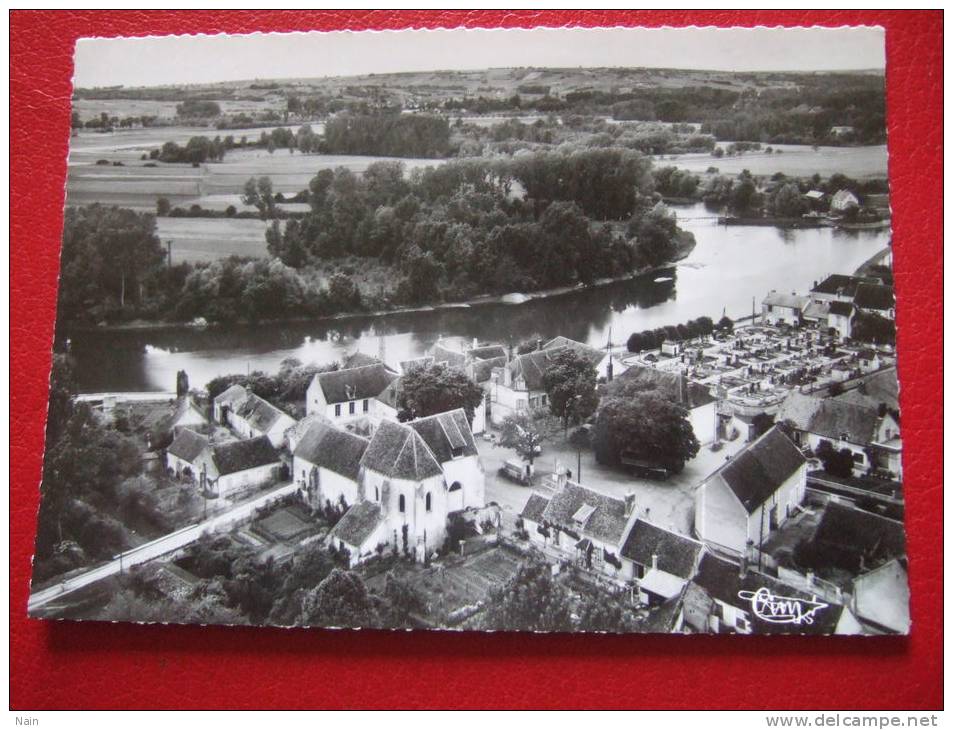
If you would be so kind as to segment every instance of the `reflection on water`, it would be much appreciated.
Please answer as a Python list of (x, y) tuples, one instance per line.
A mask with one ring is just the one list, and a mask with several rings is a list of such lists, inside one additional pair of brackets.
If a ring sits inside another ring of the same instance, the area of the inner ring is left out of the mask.
[(888, 232), (844, 232), (831, 229), (782, 230), (766, 227), (718, 227), (714, 214), (699, 205), (677, 209), (682, 226), (696, 234), (697, 246), (689, 257), (677, 265), (623, 282), (515, 305), (497, 304), (316, 322), (190, 330), (72, 333), (72, 350), (77, 360), (77, 378), (83, 392), (174, 389), (176, 371), (184, 369), (195, 387), (218, 375), (257, 369), (274, 371), (287, 356), (318, 363), (334, 361), (356, 349), (375, 356), (382, 351), (389, 364), (421, 355), (442, 335), (517, 342), (537, 332), (547, 338), (559, 334), (596, 345), (605, 345), (611, 327), (613, 343), (623, 342), (632, 331), (679, 323), (698, 316), (744, 316), (771, 289), (804, 291), (831, 272), (849, 273), (888, 243)]

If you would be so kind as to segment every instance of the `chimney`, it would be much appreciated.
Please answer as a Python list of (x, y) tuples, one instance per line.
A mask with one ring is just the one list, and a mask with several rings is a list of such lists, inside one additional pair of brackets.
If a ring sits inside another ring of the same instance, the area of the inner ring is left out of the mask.
[(652, 555), (651, 562), (651, 566), (653, 570), (657, 570), (658, 568), (658, 555), (654, 553)]
[(476, 349), (479, 345), (478, 338), (474, 337), (472, 341), (472, 348)]
[(635, 506), (635, 492), (630, 491), (625, 494), (624, 500), (625, 504), (625, 513), (627, 517), (632, 514), (634, 510)]
[(537, 338), (537, 348), (535, 348), (539, 351), (543, 349), (543, 342), (541, 338)]
[(742, 580), (746, 577), (748, 570), (748, 559), (747, 550), (742, 554), (739, 569), (739, 576)]

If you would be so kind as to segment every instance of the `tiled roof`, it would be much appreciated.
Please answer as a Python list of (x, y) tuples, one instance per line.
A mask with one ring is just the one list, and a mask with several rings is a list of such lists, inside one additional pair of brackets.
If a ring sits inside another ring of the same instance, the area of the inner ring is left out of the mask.
[(549, 503), (549, 499), (541, 494), (535, 492), (530, 495), (529, 499), (520, 514), (521, 518), (538, 523), (543, 523), (543, 513), (546, 507)]
[(857, 277), (840, 274), (832, 274), (825, 279), (811, 290), (816, 293), (853, 297), (859, 284), (865, 281), (864, 279)]
[(632, 366), (616, 377), (610, 388), (619, 388), (626, 384), (637, 384), (646, 390), (654, 390), (662, 397), (685, 408), (690, 409), (710, 404), (716, 400), (707, 387), (699, 383), (692, 382), (679, 373), (664, 371), (656, 368), (636, 365)]
[(466, 354), (472, 359), (479, 360), (486, 360), (500, 358), (505, 358), (507, 354), (506, 348), (502, 345), (496, 344), (489, 344), (476, 347), (469, 349)]
[(334, 427), (328, 423), (314, 423), (301, 438), (294, 451), (294, 456), (305, 460), (317, 466), (325, 468), (356, 482), (359, 475), (361, 459), (369, 444), (368, 440), (357, 435)]
[(324, 394), (326, 402), (330, 404), (373, 398), (380, 394), (397, 376), (380, 363), (343, 370), (315, 374), (315, 376)]
[(657, 556), (657, 569), (685, 579), (691, 578), (694, 573), (699, 555), (703, 547), (701, 543), (679, 534), (663, 529), (639, 518), (633, 525), (621, 549), (621, 554), (630, 560), (647, 567), (651, 566), (653, 555)]
[(776, 418), (777, 422), (791, 421), (797, 429), (830, 439), (844, 440), (863, 445), (873, 442), (876, 438), (880, 418), (876, 407), (838, 398), (819, 398), (798, 393), (791, 393), (782, 404)]
[(894, 292), (892, 287), (878, 284), (863, 283), (858, 286), (854, 298), (854, 303), (858, 308), (867, 309), (872, 309), (884, 311), (892, 309), (895, 305)]
[(328, 538), (340, 540), (358, 549), (373, 533), (381, 521), (381, 509), (377, 503), (370, 501), (362, 501), (351, 506), (329, 533)]
[(809, 300), (808, 297), (802, 296), (792, 293), (772, 291), (764, 298), (762, 303), (767, 305), (778, 306), (803, 310)]
[(266, 433), (277, 423), (282, 416), (290, 417), (279, 409), (252, 392), (243, 403), (236, 407), (236, 414), (245, 420), (253, 429)]
[(438, 342), (434, 347), (432, 351), (432, 356), (435, 363), (442, 363), (461, 370), (465, 368), (467, 363), (467, 358), (464, 353), (446, 346)]
[(358, 351), (357, 351), (342, 359), (341, 370), (352, 369), (371, 365), (382, 364), (381, 360), (377, 358)]
[(604, 353), (579, 343), (574, 343), (580, 347), (562, 346), (558, 345), (517, 356), (508, 364), (514, 380), (521, 375), (525, 381), (528, 390), (535, 391), (540, 391), (544, 390), (543, 380), (545, 372), (559, 353), (572, 349), (585, 356), (594, 367), (602, 360)]
[(434, 358), (430, 356), (426, 356), (403, 361), (402, 360), (399, 364), (402, 374), (408, 374), (420, 369), (425, 369), (434, 364)]
[(903, 523), (843, 503), (832, 501), (827, 505), (814, 535), (816, 541), (858, 556), (863, 555), (869, 567), (885, 560), (906, 556), (906, 543)]
[(853, 303), (837, 300), (830, 302), (828, 312), (836, 316), (850, 316), (854, 310)]
[[(573, 482), (568, 482), (551, 497), (543, 512), (544, 520), (564, 528), (587, 535), (611, 545), (618, 545), (622, 540), (627, 521), (627, 514), (624, 500), (616, 499), (587, 488)], [(581, 525), (573, 521), (573, 516), (586, 506), (594, 508)]]
[(558, 336), (547, 342), (543, 347), (544, 350), (557, 350), (563, 348), (567, 348), (571, 349), (587, 358), (593, 366), (597, 366), (603, 359), (607, 353), (603, 350), (596, 348), (584, 343), (562, 336)]
[(472, 363), (472, 378), (477, 383), (485, 382), (489, 380), (495, 368), (501, 368), (505, 366), (507, 362), (505, 354), (504, 356), (481, 360)]
[(833, 603), (815, 612), (812, 623), (772, 623), (759, 618), (752, 610), (750, 599), (739, 596), (739, 592), (755, 593), (762, 588), (769, 590), (773, 595), (788, 598), (795, 598), (807, 601), (813, 600), (810, 595), (757, 571), (749, 569), (742, 578), (739, 564), (716, 556), (705, 552), (700, 562), (698, 572), (693, 581), (711, 597), (724, 603), (744, 610), (751, 619), (753, 634), (804, 634), (825, 635), (834, 633), (844, 607)]
[(376, 398), (380, 402), (395, 410), (398, 410), (398, 402), (403, 376), (394, 379)]
[(234, 384), (214, 398), (214, 402), (218, 404), (232, 404), (243, 401), (248, 396), (248, 391), (242, 386), (238, 384)]
[(272, 445), (267, 436), (260, 436), (255, 438), (213, 445), (213, 460), (220, 476), (226, 475), (258, 467), (273, 464), (277, 466), (280, 462), (280, 457), (277, 451)]
[[(889, 409), (895, 410), (899, 408), (898, 394), (899, 389), (896, 368), (892, 367), (879, 371), (864, 378), (862, 384), (864, 395), (876, 404), (885, 403)], [(837, 400), (852, 400), (849, 396), (860, 392), (860, 387), (837, 397)]]
[(771, 429), (735, 455), (712, 478), (720, 477), (736, 496), (748, 512), (752, 513), (806, 462), (805, 458), (789, 438), (776, 427)]
[(208, 440), (206, 436), (197, 433), (187, 428), (181, 428), (172, 443), (168, 448), (167, 452), (172, 455), (190, 463), (194, 461), (208, 445)]
[(420, 481), (429, 477), (442, 475), (442, 468), (418, 432), (406, 425), (383, 420), (374, 435), (361, 461), (361, 465), (392, 478)]
[(478, 454), (474, 438), (465, 414), (461, 408), (456, 410), (415, 420), (407, 424), (421, 436), (433, 454), (441, 464), (453, 459), (455, 451), (457, 456), (474, 456)]

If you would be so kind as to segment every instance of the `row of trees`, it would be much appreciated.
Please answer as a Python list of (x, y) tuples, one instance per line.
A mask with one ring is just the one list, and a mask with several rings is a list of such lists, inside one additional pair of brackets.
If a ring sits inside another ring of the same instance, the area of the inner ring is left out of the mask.
[(660, 348), (665, 340), (679, 342), (710, 335), (716, 330), (732, 332), (733, 323), (727, 316), (723, 316), (716, 325), (710, 317), (703, 316), (678, 325), (662, 327), (651, 330), (644, 330), (640, 332), (632, 332), (627, 341), (627, 348), (629, 352), (633, 353)]

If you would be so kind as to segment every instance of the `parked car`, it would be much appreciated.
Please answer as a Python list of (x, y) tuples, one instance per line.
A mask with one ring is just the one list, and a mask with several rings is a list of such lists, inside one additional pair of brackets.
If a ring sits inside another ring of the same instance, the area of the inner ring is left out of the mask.
[(522, 485), (527, 486), (531, 484), (531, 466), (515, 460), (506, 460), (497, 472), (499, 476)]

